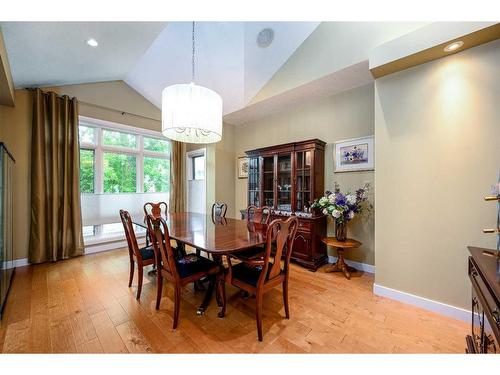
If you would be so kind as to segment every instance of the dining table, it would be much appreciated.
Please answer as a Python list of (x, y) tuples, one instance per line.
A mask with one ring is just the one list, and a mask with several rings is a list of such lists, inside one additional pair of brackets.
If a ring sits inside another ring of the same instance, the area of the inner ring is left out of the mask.
[[(162, 218), (166, 220), (170, 238), (177, 242), (177, 251), (185, 255), (185, 245), (189, 246), (210, 254), (215, 262), (221, 265), (223, 264), (222, 259), (226, 256), (264, 245), (266, 242), (266, 235), (267, 225), (263, 224), (229, 218), (215, 218), (210, 215), (190, 212), (179, 212), (175, 213), (162, 214)], [(211, 300), (215, 286), (215, 282), (210, 282), (207, 289), (202, 303), (196, 313), (200, 315), (205, 312)], [(145, 216), (132, 216), (132, 222), (138, 226), (147, 229)]]

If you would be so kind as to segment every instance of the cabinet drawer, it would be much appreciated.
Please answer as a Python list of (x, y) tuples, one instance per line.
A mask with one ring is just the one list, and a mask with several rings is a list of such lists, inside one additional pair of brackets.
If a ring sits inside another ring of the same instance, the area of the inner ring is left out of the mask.
[(304, 231), (310, 232), (312, 227), (312, 222), (308, 221), (305, 221), (299, 220), (298, 227), (299, 230)]

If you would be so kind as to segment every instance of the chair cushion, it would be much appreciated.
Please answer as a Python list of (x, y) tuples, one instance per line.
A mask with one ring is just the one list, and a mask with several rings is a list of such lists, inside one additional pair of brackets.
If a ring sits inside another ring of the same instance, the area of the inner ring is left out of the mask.
[(145, 260), (154, 259), (155, 255), (154, 256), (154, 251), (151, 245), (148, 247), (140, 248), (140, 252), (143, 260)]
[(176, 260), (176, 264), (178, 273), (181, 278), (185, 278), (197, 273), (202, 272), (207, 272), (213, 268), (217, 267), (216, 263), (204, 257), (198, 256), (195, 254), (189, 254)]
[[(255, 287), (257, 286), (257, 283), (262, 271), (263, 266), (251, 266), (243, 262), (232, 267), (232, 274), (234, 279), (237, 279)], [(272, 265), (270, 261), (268, 269), (268, 274), (270, 273)]]

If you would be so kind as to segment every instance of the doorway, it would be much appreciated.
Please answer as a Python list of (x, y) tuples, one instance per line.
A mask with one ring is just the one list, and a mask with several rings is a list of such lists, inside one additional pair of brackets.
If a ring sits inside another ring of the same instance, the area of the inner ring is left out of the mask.
[(188, 212), (192, 212), (206, 214), (206, 149), (202, 149), (194, 150), (186, 153), (186, 163), (187, 185), (187, 206)]

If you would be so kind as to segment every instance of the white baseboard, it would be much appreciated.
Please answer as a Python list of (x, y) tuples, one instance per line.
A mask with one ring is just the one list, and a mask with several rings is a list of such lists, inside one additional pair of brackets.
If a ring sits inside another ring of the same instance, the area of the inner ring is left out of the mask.
[(23, 258), (21, 259), (17, 259), (13, 261), (14, 263), (14, 267), (20, 267), (29, 265), (28, 260), (28, 258)]
[[(123, 248), (126, 248), (128, 245), (125, 239), (124, 241), (105, 242), (107, 243), (96, 244), (90, 245), (85, 247), (85, 252), (84, 250), (85, 255), (95, 253), (112, 250)], [(137, 242), (139, 246), (145, 245), (145, 238), (137, 238)]]
[[(126, 240), (122, 241), (117, 241), (90, 245), (85, 247), (84, 252), (85, 255), (100, 252), (118, 249), (121, 248), (125, 248), (128, 246)], [(13, 261), (14, 267), (21, 267), (29, 265), (28, 258), (18, 259)], [(138, 245), (140, 246), (145, 244), (145, 238), (137, 238)]]
[(437, 313), (460, 320), (469, 322), (471, 319), (471, 311), (454, 306), (408, 293), (386, 287), (374, 283), (373, 290), (374, 294), (385, 297), (428, 310)]
[[(345, 263), (354, 268), (358, 270), (363, 271), (369, 273), (375, 273), (375, 266), (346, 259), (345, 258)], [(337, 257), (333, 256), (328, 256), (328, 259), (329, 263), (334, 263), (337, 261)]]

